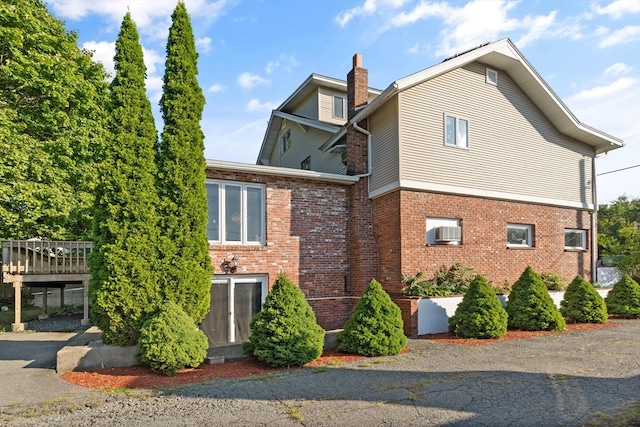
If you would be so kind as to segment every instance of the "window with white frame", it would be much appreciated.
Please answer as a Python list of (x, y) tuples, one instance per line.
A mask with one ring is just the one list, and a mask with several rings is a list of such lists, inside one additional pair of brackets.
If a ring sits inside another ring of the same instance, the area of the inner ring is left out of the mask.
[(460, 245), (462, 240), (461, 229), (461, 219), (444, 218), (428, 217), (426, 221), (426, 241), (427, 245)]
[(265, 240), (265, 189), (263, 185), (251, 184), (237, 182), (206, 180), (206, 186), (208, 201), (208, 216), (207, 234), (209, 241), (226, 244), (263, 244)]
[(287, 129), (282, 135), (280, 139), (280, 155), (284, 154), (284, 153), (290, 149), (291, 145), (291, 130)]
[(580, 250), (587, 250), (587, 234), (586, 230), (576, 229), (565, 229), (564, 233), (565, 249)]
[(347, 108), (346, 103), (346, 98), (341, 96), (333, 96), (333, 117), (335, 118), (346, 119), (346, 112)]
[(469, 127), (468, 120), (450, 115), (444, 115), (445, 123), (445, 145), (463, 148), (469, 148)]
[(533, 226), (529, 224), (516, 224), (509, 223), (507, 226), (507, 247), (533, 247)]
[(310, 162), (311, 160), (309, 155), (308, 157), (304, 159), (301, 163), (301, 169), (304, 170), (310, 170), (311, 168), (311, 164)]

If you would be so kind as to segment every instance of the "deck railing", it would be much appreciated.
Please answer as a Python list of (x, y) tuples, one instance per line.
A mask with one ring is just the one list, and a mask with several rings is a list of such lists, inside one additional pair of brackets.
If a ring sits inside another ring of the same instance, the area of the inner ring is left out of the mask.
[(42, 274), (89, 274), (87, 259), (92, 249), (92, 242), (74, 241), (17, 240), (2, 241), (2, 273), (31, 275)]

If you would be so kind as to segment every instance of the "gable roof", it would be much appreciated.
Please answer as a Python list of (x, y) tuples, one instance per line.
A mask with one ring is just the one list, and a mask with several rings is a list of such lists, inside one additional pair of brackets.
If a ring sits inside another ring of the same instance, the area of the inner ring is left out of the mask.
[[(302, 126), (308, 126), (334, 133), (338, 132), (341, 126), (327, 123), (316, 120), (303, 117), (288, 113), (292, 109), (300, 102), (320, 87), (331, 89), (346, 93), (347, 89), (347, 81), (328, 77), (317, 74), (311, 74), (282, 104), (272, 111), (263, 140), (256, 164), (262, 164), (268, 160), (276, 142), (281, 128), (281, 124), (283, 119), (296, 123)], [(369, 88), (369, 94), (376, 96), (383, 92), (377, 89)]]
[[(511, 78), (560, 132), (593, 147), (595, 154), (606, 152), (624, 146), (622, 140), (580, 122), (570, 111), (557, 95), (547, 84), (509, 39), (505, 38), (495, 42), (482, 45), (476, 48), (449, 58), (434, 66), (395, 81), (390, 85), (375, 99), (363, 108), (345, 124), (344, 129), (351, 123), (356, 123), (369, 116), (389, 99), (398, 93), (443, 74), (476, 61), (506, 71)], [(343, 133), (342, 130), (320, 147), (323, 150), (327, 150), (337, 143)]]

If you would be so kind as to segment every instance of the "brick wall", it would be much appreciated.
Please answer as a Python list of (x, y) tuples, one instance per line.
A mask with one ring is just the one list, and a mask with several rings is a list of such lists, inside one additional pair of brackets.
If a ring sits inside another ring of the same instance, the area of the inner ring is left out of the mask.
[[(585, 251), (565, 251), (564, 246), (564, 228), (586, 229), (588, 246), (590, 245), (590, 212), (574, 209), (485, 199), (481, 198), (397, 190), (374, 200), (375, 224), (375, 233), (380, 246), (381, 281), (388, 292), (395, 296), (402, 289), (401, 278), (403, 273), (413, 275), (420, 271), (431, 277), (442, 267), (448, 268), (454, 263), (458, 262), (474, 269), (496, 285), (513, 284), (528, 264), (537, 272), (552, 271), (571, 281), (579, 273), (591, 281), (591, 253), (589, 248)], [(426, 217), (456, 218), (461, 220), (462, 234), (462, 244), (458, 246), (446, 245), (426, 245)], [(534, 228), (534, 248), (510, 249), (506, 246), (506, 223), (532, 224)], [(395, 212), (399, 212), (402, 222), (398, 225), (394, 220)]]
[(266, 188), (266, 245), (256, 246), (232, 245), (211, 245), (209, 252), (217, 274), (223, 274), (220, 265), (234, 255), (238, 261), (238, 274), (268, 274), (270, 289), (273, 285), (280, 271), (284, 271), (293, 282), (299, 285), (313, 308), (319, 324), (326, 329), (335, 329), (342, 326), (351, 313), (353, 301), (346, 289), (345, 282), (349, 271), (347, 245), (348, 204), (349, 186), (300, 179), (252, 174), (207, 170), (207, 178), (265, 184)]

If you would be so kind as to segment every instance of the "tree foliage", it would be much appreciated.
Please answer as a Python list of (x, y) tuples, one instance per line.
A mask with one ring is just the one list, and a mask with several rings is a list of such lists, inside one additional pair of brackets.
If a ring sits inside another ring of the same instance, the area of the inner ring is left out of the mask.
[(94, 166), (94, 160), (105, 140), (105, 122), (109, 96), (103, 66), (92, 61), (91, 53), (77, 48), (77, 34), (65, 30), (63, 22), (53, 17), (40, 0), (2, 0), (0, 7), (0, 238), (21, 239), (36, 237), (55, 239), (87, 239), (91, 230), (91, 209), (98, 172)]
[(169, 32), (161, 109), (164, 122), (157, 159), (159, 173), (157, 182), (160, 206), (162, 236), (160, 246), (163, 263), (161, 283), (167, 299), (175, 301), (198, 323), (205, 317), (210, 308), (210, 290), (212, 271), (211, 261), (208, 252), (208, 242), (206, 231), (208, 209), (205, 184), (204, 136), (200, 124), (205, 100), (197, 79), (197, 54), (190, 20), (183, 2), (179, 2), (172, 15), (172, 25)]
[(198, 329), (192, 319), (174, 302), (169, 301), (164, 303), (158, 313), (148, 319), (143, 325), (139, 342), (140, 348), (136, 358), (139, 363), (148, 365), (152, 368), (159, 370), (170, 376), (174, 375), (177, 370), (187, 367), (195, 368), (206, 358), (208, 346), (208, 339), (204, 333)]
[(640, 280), (640, 228), (635, 221), (640, 218), (640, 199), (630, 199), (625, 196), (620, 196), (616, 201), (609, 205), (599, 206), (598, 215), (598, 242), (600, 258), (607, 257), (614, 257), (619, 268), (637, 280)]
[(271, 291), (267, 296), (262, 308), (250, 322), (251, 333), (249, 340), (243, 343), (243, 351), (247, 354), (255, 357), (259, 360), (274, 366), (299, 366), (317, 359), (322, 353), (325, 331), (317, 324), (315, 315), (299, 287), (289, 280), (284, 274), (280, 274)]
[(624, 318), (640, 318), (640, 285), (628, 275), (625, 275), (621, 280), (617, 282), (609, 292), (605, 300), (606, 305), (609, 313), (618, 315)]
[(496, 294), (485, 278), (479, 275), (472, 282), (462, 301), (458, 306), (454, 315), (449, 320), (449, 332), (461, 338), (498, 338), (506, 334), (507, 330), (507, 314)]
[(608, 318), (607, 309), (604, 300), (596, 290), (592, 284), (587, 281), (581, 276), (577, 275), (567, 288), (565, 292), (564, 297), (560, 304), (560, 311), (567, 322), (576, 323), (606, 323)]
[(368, 356), (396, 355), (406, 346), (407, 339), (404, 334), (401, 310), (391, 299), (387, 293), (377, 281), (372, 280), (356, 306), (352, 315), (346, 323), (344, 328), (337, 336), (338, 346), (336, 350)]
[(103, 160), (100, 165), (101, 179), (96, 192), (94, 215), (94, 250), (90, 256), (92, 307), (92, 316), (95, 323), (102, 329), (104, 342), (119, 345), (131, 345), (137, 342), (140, 328), (149, 315), (157, 310), (163, 300), (161, 291), (158, 286), (157, 267), (158, 216), (156, 212), (158, 201), (155, 185), (155, 151), (157, 136), (150, 104), (146, 96), (145, 85), (146, 70), (135, 24), (128, 13), (123, 19), (116, 45), (115, 64), (116, 74), (110, 86), (111, 98), (111, 112), (109, 120), (110, 140), (105, 146)]
[(518, 279), (513, 285), (505, 307), (508, 315), (508, 327), (510, 328), (533, 331), (538, 330), (564, 330), (566, 327), (564, 319), (551, 298), (544, 283), (539, 275), (529, 265)]

